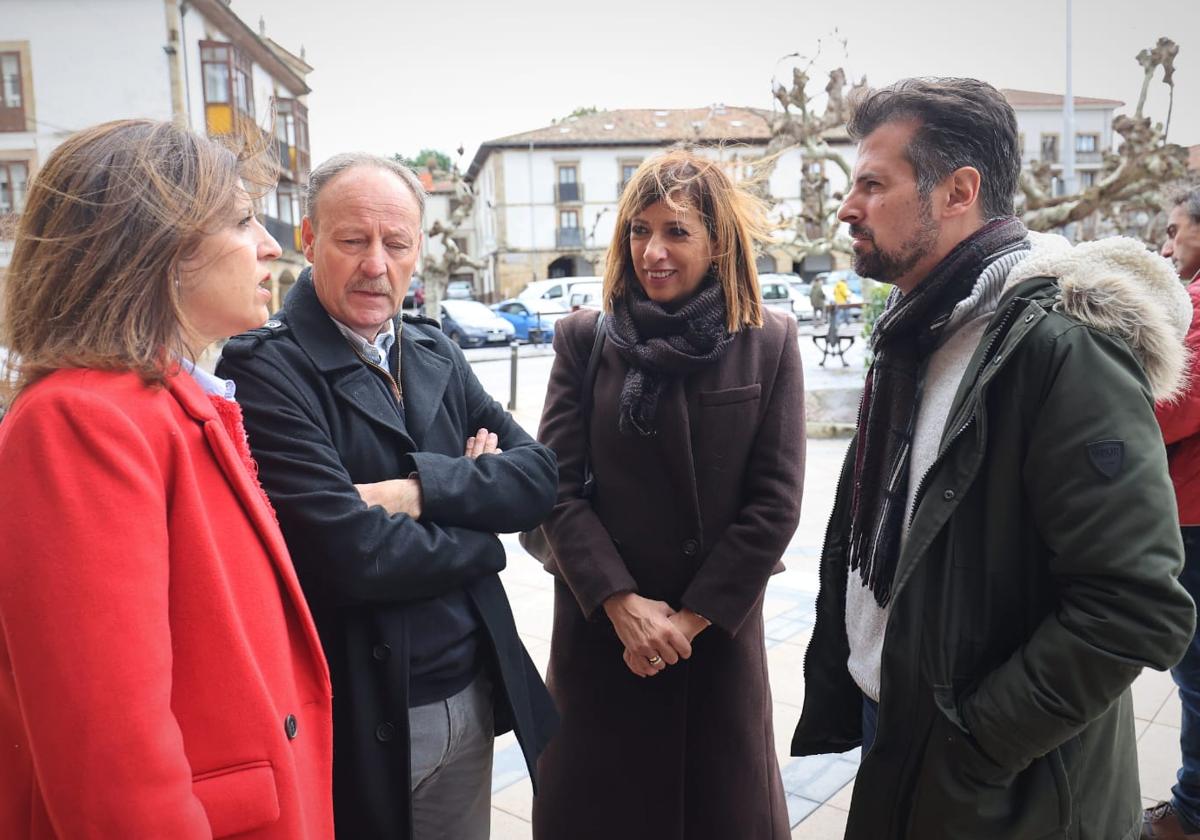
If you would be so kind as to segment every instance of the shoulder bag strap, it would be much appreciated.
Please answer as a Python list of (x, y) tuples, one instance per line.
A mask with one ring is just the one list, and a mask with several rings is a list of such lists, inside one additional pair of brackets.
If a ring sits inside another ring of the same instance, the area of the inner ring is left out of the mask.
[(594, 491), (594, 475), (592, 471), (590, 452), (590, 418), (593, 401), (593, 392), (599, 363), (605, 339), (605, 313), (601, 312), (595, 324), (595, 335), (583, 381), (579, 407), (584, 423), (585, 459), (583, 473), (583, 482), (580, 494), (582, 498), (587, 499), (591, 497)]

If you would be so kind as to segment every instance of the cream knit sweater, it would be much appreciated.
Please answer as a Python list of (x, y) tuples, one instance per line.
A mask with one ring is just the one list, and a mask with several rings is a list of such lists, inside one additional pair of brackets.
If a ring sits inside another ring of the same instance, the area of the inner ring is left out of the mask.
[[(900, 545), (902, 551), (912, 514), (915, 494), (922, 479), (936, 459), (951, 406), (965, 370), (996, 308), (1009, 272), (1031, 254), (1027, 249), (1001, 256), (985, 269), (971, 292), (954, 310), (944, 331), (941, 345), (930, 355), (923, 372), (911, 453), (907, 504)], [(848, 577), (846, 608), (846, 627), (849, 644), (848, 670), (865, 695), (876, 702), (880, 700), (881, 656), (889, 609), (878, 605), (872, 592), (864, 586), (857, 570), (850, 570)]]

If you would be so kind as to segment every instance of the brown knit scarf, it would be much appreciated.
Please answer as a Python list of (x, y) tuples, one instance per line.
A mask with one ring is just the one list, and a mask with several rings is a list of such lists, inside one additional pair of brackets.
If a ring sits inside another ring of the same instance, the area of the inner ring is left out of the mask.
[(856, 569), (880, 606), (888, 604), (899, 557), (903, 520), (907, 500), (912, 437), (919, 400), (919, 381), (924, 363), (940, 342), (941, 334), (955, 306), (968, 295), (985, 268), (998, 257), (1024, 242), (1028, 231), (1015, 216), (990, 221), (958, 245), (907, 296), (894, 291), (876, 325), (871, 341), (875, 358), (866, 377), (858, 421), (849, 546), (850, 569)]
[(734, 338), (727, 330), (724, 294), (721, 284), (711, 274), (704, 279), (696, 292), (679, 306), (665, 307), (649, 299), (637, 281), (626, 282), (626, 294), (615, 302), (612, 314), (605, 322), (608, 339), (629, 366), (621, 391), (618, 428), (623, 434), (648, 436), (654, 434), (659, 399), (672, 379), (711, 364), (721, 357)]

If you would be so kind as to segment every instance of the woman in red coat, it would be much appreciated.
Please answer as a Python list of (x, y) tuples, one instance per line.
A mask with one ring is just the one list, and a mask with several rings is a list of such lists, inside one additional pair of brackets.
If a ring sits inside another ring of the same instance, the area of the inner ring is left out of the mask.
[(0, 838), (332, 838), (331, 713), (328, 674), (315, 631), (274, 516), (256, 480), (231, 388), (192, 364), (213, 341), (261, 325), (268, 315), (268, 265), (280, 248), (254, 217), (248, 164), (228, 149), (167, 123), (122, 120), (72, 135), (49, 156), (30, 188), (5, 286), (6, 335), (16, 379), (0, 433)]

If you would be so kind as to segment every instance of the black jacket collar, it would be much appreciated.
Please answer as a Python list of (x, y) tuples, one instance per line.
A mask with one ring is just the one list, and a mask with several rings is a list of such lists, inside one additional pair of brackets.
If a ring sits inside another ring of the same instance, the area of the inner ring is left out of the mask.
[(397, 334), (406, 416), (402, 419), (379, 382), (378, 375), (370, 372), (340, 331), (317, 297), (311, 276), (312, 267), (306, 267), (285, 299), (283, 313), (295, 340), (341, 396), (376, 421), (419, 443), (425, 431), (437, 412), (450, 377), (452, 362), (437, 351), (438, 339), (427, 332), (431, 327), (414, 324), (401, 330), (401, 316), (394, 317)]

